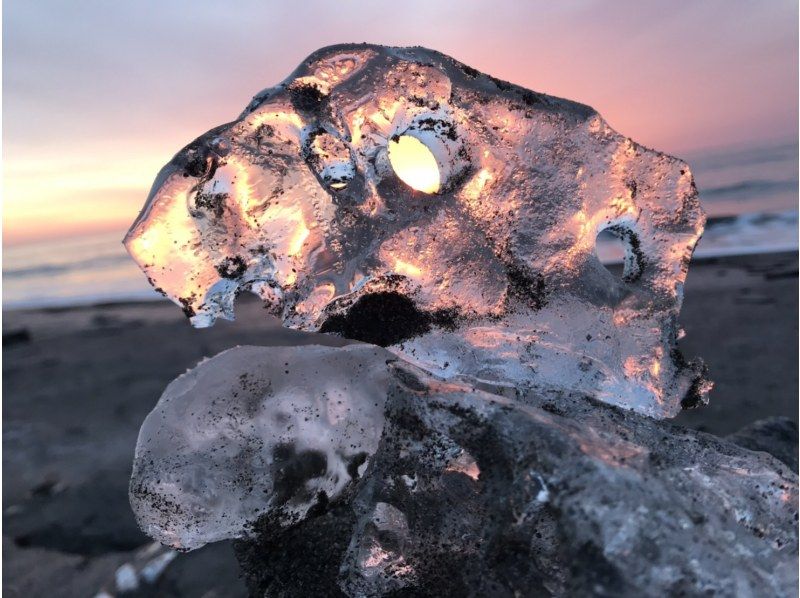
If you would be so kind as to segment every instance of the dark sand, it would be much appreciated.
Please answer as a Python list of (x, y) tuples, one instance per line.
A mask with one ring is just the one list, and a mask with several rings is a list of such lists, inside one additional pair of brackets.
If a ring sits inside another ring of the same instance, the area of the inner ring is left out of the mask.
[[(112, 588), (115, 569), (149, 541), (137, 530), (127, 502), (127, 485), (138, 428), (168, 382), (201, 359), (238, 344), (295, 344), (320, 338), (278, 329), (255, 301), (241, 300), (235, 323), (221, 322), (209, 330), (192, 330), (176, 306), (166, 303), (138, 304), (3, 313), (3, 589), (7, 596), (93, 596), (103, 587)], [(798, 420), (798, 262), (796, 253), (709, 259), (691, 265), (681, 321), (688, 335), (680, 344), (687, 357), (703, 356), (716, 383), (709, 406), (679, 415), (677, 423), (719, 434), (728, 434), (757, 419), (780, 414)], [(239, 596), (245, 593), (229, 543), (223, 543), (177, 557), (147, 596)]]

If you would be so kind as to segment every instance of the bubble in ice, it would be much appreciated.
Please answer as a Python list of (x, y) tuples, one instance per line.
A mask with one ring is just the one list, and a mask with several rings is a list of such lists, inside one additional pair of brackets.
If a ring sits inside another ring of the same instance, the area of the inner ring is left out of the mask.
[[(443, 378), (463, 377), (516, 389), (573, 390), (592, 394), (603, 401), (658, 417), (670, 417), (683, 407), (704, 403), (709, 388), (700, 363), (687, 363), (676, 349), (677, 321), (688, 264), (705, 222), (690, 169), (683, 161), (641, 146), (614, 131), (592, 107), (527, 90), (480, 73), (440, 53), (420, 48), (344, 45), (320, 49), (305, 60), (282, 84), (259, 92), (237, 120), (209, 131), (185, 147), (160, 172), (144, 207), (124, 242), (153, 285), (182, 308), (195, 326), (209, 326), (218, 318), (232, 318), (237, 292), (256, 292), (289, 327), (333, 333), (378, 345)], [(620, 273), (608, 271), (595, 254), (596, 236), (604, 231), (619, 238), (627, 253)]]

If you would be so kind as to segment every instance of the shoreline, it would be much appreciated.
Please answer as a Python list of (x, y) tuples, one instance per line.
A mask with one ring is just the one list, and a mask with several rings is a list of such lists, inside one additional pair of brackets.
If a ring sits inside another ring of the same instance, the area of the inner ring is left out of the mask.
[[(696, 415), (712, 408), (718, 395), (730, 396), (732, 389), (727, 385), (732, 364), (747, 369), (748, 362), (763, 361), (764, 349), (769, 353), (779, 345), (789, 348), (785, 356), (770, 361), (785, 363), (790, 388), (798, 388), (796, 365), (797, 346), (790, 339), (798, 327), (798, 253), (791, 251), (697, 258), (692, 260), (684, 291), (684, 302), (678, 322), (688, 334), (678, 344), (687, 359), (699, 357), (709, 364), (710, 376), (717, 386), (712, 391), (710, 406), (681, 413), (674, 422), (718, 433), (731, 433), (739, 429)], [(151, 300), (104, 301), (86, 304), (3, 310), (3, 339), (4, 357), (8, 349), (53, 337), (99, 329), (123, 331), (141, 327), (153, 328), (153, 334), (158, 335), (158, 326), (175, 327), (188, 342), (195, 336), (203, 348), (221, 346), (220, 350), (197, 358), (207, 357), (236, 344), (272, 344), (321, 342), (325, 344), (340, 344), (347, 341), (338, 337), (301, 332), (281, 327), (279, 320), (265, 313), (261, 301), (253, 295), (244, 292), (237, 300), (234, 321), (219, 320), (212, 328), (193, 329), (177, 306), (166, 298), (156, 297)], [(767, 415), (787, 415), (797, 420), (796, 410), (783, 409)], [(765, 378), (764, 388), (774, 388), (775, 380)], [(759, 326), (753, 327), (753, 314), (761, 314)], [(751, 346), (751, 360), (740, 350)], [(780, 315), (768, 307), (780, 306)], [(725, 355), (728, 349), (736, 349), (735, 355)], [(733, 418), (738, 422), (746, 423), (745, 418)], [(620, 266), (609, 265), (613, 273)], [(192, 367), (196, 362), (188, 362), (186, 367)]]
[[(128, 263), (128, 256), (123, 256), (135, 279), (141, 281), (141, 290), (128, 294), (100, 293), (94, 296), (78, 296), (71, 298), (58, 297), (37, 301), (18, 302), (2, 306), (2, 312), (24, 312), (40, 310), (60, 310), (91, 307), (100, 308), (108, 306), (165, 302), (169, 300), (155, 293), (146, 283), (142, 274), (132, 263)], [(772, 256), (799, 252), (796, 238), (765, 245), (763, 243), (744, 246), (713, 246), (706, 249), (701, 242), (695, 252), (690, 265), (690, 273), (692, 266), (721, 258), (742, 258), (761, 255)], [(613, 268), (622, 264), (621, 249), (607, 239), (598, 245), (598, 254), (606, 267)], [(717, 227), (722, 226), (741, 217), (741, 215), (733, 217), (718, 218)], [(713, 227), (708, 223), (705, 235), (713, 234)]]

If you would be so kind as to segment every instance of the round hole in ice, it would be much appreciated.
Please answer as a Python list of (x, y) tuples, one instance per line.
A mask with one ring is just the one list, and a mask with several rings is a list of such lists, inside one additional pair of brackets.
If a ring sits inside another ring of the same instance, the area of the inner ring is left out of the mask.
[(627, 282), (636, 281), (642, 273), (643, 263), (643, 256), (639, 246), (638, 236), (629, 225), (614, 225), (601, 230), (596, 237), (595, 251), (598, 258), (611, 273)]
[(595, 247), (595, 251), (600, 261), (606, 266), (614, 264), (622, 264), (625, 256), (625, 246), (620, 236), (608, 229), (603, 229), (597, 235)]
[(395, 173), (402, 181), (415, 190), (427, 193), (435, 193), (439, 191), (441, 183), (441, 178), (438, 163), (433, 153), (425, 144), (415, 137), (408, 135), (402, 135), (389, 142), (388, 155), (390, 163)]

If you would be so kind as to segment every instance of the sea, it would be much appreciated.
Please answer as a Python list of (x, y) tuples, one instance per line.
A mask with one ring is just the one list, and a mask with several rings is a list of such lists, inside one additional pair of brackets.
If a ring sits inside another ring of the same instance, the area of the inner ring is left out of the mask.
[[(794, 251), (798, 250), (798, 144), (790, 143), (766, 147), (707, 151), (681, 157), (689, 163), (695, 176), (702, 203), (709, 217), (706, 231), (694, 255), (699, 258), (746, 254)], [(126, 253), (121, 243), (124, 231), (3, 246), (2, 297), (4, 310), (39, 308), (55, 308), (90, 304), (164, 300), (148, 284), (145, 277)], [(622, 259), (621, 245), (609, 235), (600, 235), (596, 252), (604, 263), (612, 264)]]

